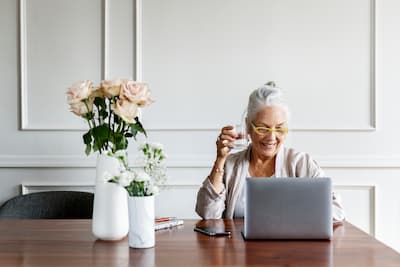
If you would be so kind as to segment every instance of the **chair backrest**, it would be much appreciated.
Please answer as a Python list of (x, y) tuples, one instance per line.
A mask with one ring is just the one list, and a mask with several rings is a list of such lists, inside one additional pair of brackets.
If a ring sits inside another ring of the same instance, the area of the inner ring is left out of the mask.
[(48, 191), (44, 192), (41, 192), (22, 195), (12, 198), (5, 202), (0, 208), (0, 219), (91, 219), (92, 217), (94, 195), (93, 193), (72, 191)]

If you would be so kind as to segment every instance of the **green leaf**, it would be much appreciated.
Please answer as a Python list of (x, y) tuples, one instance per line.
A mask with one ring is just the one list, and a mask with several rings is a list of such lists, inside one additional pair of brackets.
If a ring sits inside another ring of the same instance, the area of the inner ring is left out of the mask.
[(129, 196), (145, 196), (145, 187), (144, 182), (142, 182), (132, 181), (130, 185), (126, 187), (126, 188), (128, 192)]
[(86, 145), (85, 153), (88, 157), (91, 151), (91, 145), (89, 144), (90, 145)]
[(117, 132), (118, 133), (114, 133), (114, 142), (113, 142), (115, 147), (115, 151), (119, 150), (123, 149), (122, 150), (126, 149), (128, 144), (125, 136), (121, 133)]
[(83, 137), (84, 144), (86, 144), (86, 145), (91, 143), (92, 139), (91, 132), (90, 130), (84, 134)]
[(92, 139), (91, 130), (88, 131), (88, 132), (83, 135), (83, 139), (84, 143), (86, 146), (85, 152), (87, 156), (88, 155), (89, 155), (91, 151), (91, 145)]
[(93, 145), (93, 149), (94, 151), (101, 150), (102, 148), (106, 149), (108, 141), (108, 137), (109, 131), (108, 124), (103, 124), (96, 127), (92, 128), (92, 135), (94, 140)]
[(93, 128), (93, 136), (97, 138), (103, 139), (107, 139), (109, 130), (108, 124), (103, 124)]
[(147, 138), (147, 134), (140, 121), (138, 117), (135, 118), (136, 123), (132, 124), (130, 124), (130, 127), (131, 133), (135, 140), (136, 140), (136, 135), (140, 132), (144, 134)]
[(95, 141), (94, 140), (93, 147), (93, 152), (95, 152), (99, 150), (99, 146), (97, 142)]

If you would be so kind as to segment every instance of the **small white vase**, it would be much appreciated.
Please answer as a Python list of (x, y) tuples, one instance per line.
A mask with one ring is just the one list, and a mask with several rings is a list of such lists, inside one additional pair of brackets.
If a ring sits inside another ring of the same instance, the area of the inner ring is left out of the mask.
[(154, 196), (148, 196), (144, 197), (128, 197), (129, 217), (129, 246), (133, 248), (147, 248), (154, 247), (155, 243), (155, 231), (154, 227), (155, 223), (154, 221), (155, 217), (154, 206)]
[(123, 238), (127, 235), (129, 228), (128, 210), (127, 201), (127, 193), (125, 189), (117, 184), (105, 181), (105, 174), (107, 173), (112, 175), (119, 173), (120, 165), (120, 161), (116, 158), (101, 154), (99, 154), (97, 158), (96, 169), (96, 177), (94, 201), (92, 224), (92, 232), (95, 237), (102, 240), (119, 240)]

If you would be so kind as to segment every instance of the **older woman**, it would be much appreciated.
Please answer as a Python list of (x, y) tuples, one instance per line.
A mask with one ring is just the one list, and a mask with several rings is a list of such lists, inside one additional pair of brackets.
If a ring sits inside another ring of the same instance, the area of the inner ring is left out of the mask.
[[(196, 211), (203, 219), (232, 218), (244, 217), (244, 184), (243, 180), (247, 177), (324, 177), (324, 172), (318, 165), (307, 153), (299, 152), (284, 146), (285, 138), (288, 132), (288, 110), (281, 98), (281, 92), (272, 82), (253, 91), (249, 98), (246, 121), (248, 133), (252, 141), (246, 150), (235, 153), (229, 153), (238, 137), (232, 125), (223, 127), (216, 143), (217, 147), (217, 156), (210, 174), (203, 183), (197, 195)], [(333, 194), (333, 219), (340, 222), (344, 220), (344, 210)]]

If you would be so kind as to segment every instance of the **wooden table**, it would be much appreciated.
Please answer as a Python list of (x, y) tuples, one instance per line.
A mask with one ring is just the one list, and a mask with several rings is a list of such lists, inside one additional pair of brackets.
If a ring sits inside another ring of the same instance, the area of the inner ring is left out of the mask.
[(335, 228), (333, 241), (244, 241), (240, 233), (243, 222), (239, 221), (227, 220), (223, 222), (228, 230), (232, 231), (232, 237), (209, 237), (193, 231), (193, 227), (199, 221), (186, 221), (184, 226), (175, 229), (163, 230), (156, 232), (156, 247), (148, 249), (130, 249), (126, 237), (123, 241), (112, 242), (96, 241), (91, 232), (91, 220), (20, 220), (18, 221), (0, 221), (0, 265), (9, 267), (16, 266), (70, 266), (75, 267), (86, 266), (161, 266), (170, 267), (183, 266), (187, 267), (202, 266), (305, 266), (353, 266), (366, 267), (370, 266), (389, 267), (400, 267), (400, 254), (389, 248), (348, 223)]

